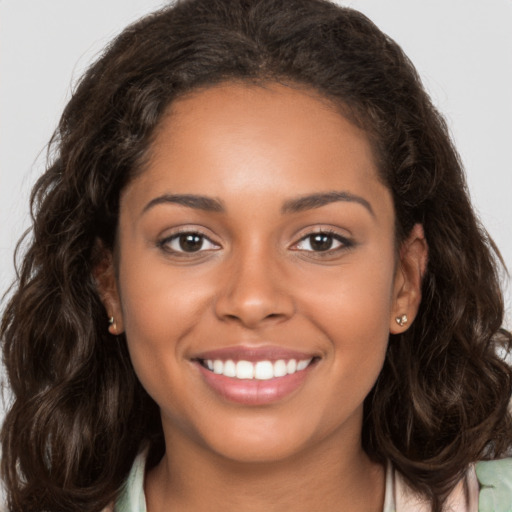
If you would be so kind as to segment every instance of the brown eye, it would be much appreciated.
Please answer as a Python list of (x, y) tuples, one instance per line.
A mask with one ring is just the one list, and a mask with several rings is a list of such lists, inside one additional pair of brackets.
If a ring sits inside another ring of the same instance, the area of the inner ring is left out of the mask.
[(315, 234), (310, 236), (310, 245), (313, 251), (325, 251), (331, 249), (334, 241), (333, 236), (328, 234), (321, 233)]
[(186, 252), (194, 252), (199, 251), (202, 247), (204, 239), (201, 235), (195, 234), (183, 234), (179, 236), (178, 241), (180, 249)]
[(219, 246), (215, 244), (205, 236), (200, 233), (194, 232), (183, 232), (171, 236), (158, 243), (165, 250), (169, 252), (180, 253), (195, 253), (203, 251), (219, 249)]
[(339, 249), (351, 247), (354, 244), (349, 240), (335, 233), (323, 232), (316, 232), (306, 236), (299, 241), (295, 247), (297, 250), (309, 252), (320, 252), (335, 251)]

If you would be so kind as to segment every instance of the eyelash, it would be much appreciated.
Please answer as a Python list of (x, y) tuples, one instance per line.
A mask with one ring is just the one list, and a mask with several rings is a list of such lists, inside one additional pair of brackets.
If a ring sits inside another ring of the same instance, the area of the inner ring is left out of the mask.
[(315, 236), (327, 236), (341, 244), (337, 247), (333, 248), (329, 248), (325, 250), (314, 251), (314, 250), (295, 249), (294, 250), (312, 253), (317, 257), (331, 256), (339, 252), (352, 248), (355, 244), (354, 242), (332, 230), (328, 229), (318, 229), (310, 232), (303, 236), (298, 242), (292, 246), (296, 248), (303, 242), (310, 239), (310, 247), (311, 245), (311, 238)]
[[(201, 247), (206, 241), (215, 246), (219, 247), (218, 244), (214, 243), (210, 238), (203, 233), (197, 230), (184, 229), (162, 239), (157, 242), (157, 246), (163, 250), (174, 255), (186, 256), (187, 255), (192, 255), (204, 252), (204, 248), (203, 250), (192, 251), (178, 250), (169, 246), (174, 242), (179, 241), (180, 237), (187, 235), (199, 237), (201, 240)], [(206, 250), (212, 250), (211, 248)]]
[[(355, 245), (354, 242), (344, 237), (332, 230), (324, 229), (319, 229), (308, 233), (292, 246), (293, 250), (312, 253), (318, 257), (322, 257), (340, 252), (351, 248)], [(218, 248), (219, 246), (203, 233), (196, 230), (183, 229), (158, 241), (157, 246), (166, 252), (181, 256), (199, 254), (206, 251), (201, 248), (206, 241)], [(309, 250), (297, 248), (300, 244), (309, 239), (311, 248), (311, 238), (315, 236), (326, 236), (335, 241), (339, 242), (340, 246), (333, 248), (330, 247), (325, 250)], [(181, 250), (170, 247), (173, 242), (179, 242), (180, 237), (186, 235), (200, 238), (201, 245), (198, 250), (190, 251)], [(211, 252), (211, 248), (205, 250)]]

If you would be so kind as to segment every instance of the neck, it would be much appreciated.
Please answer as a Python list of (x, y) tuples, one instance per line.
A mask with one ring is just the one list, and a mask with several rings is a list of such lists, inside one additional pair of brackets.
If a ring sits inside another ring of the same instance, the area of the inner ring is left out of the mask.
[(310, 449), (283, 460), (252, 463), (231, 460), (211, 452), (186, 439), (167, 440), (167, 446), (172, 446), (158, 465), (147, 474), (145, 488), (148, 512), (161, 512), (171, 510), (183, 512), (231, 512), (238, 511), (251, 512), (293, 510), (297, 512), (309, 512), (316, 509), (325, 512), (339, 512), (345, 510), (356, 512), (381, 512), (383, 507), (385, 481), (384, 468), (369, 459), (358, 443), (335, 444), (329, 439)]

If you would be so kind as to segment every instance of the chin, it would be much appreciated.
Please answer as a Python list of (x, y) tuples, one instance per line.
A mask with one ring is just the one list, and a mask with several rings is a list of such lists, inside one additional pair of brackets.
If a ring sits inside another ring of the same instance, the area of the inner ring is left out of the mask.
[(217, 455), (234, 463), (247, 464), (273, 464), (287, 461), (299, 454), (305, 449), (305, 443), (297, 442), (289, 438), (278, 437), (270, 438), (261, 436), (259, 440), (255, 440), (244, 438), (237, 436), (228, 443), (216, 443), (210, 445)]
[(224, 420), (222, 424), (216, 423), (210, 423), (208, 430), (203, 431), (202, 444), (219, 456), (230, 461), (246, 464), (251, 463), (259, 464), (285, 462), (306, 454), (312, 446), (321, 446), (322, 440), (329, 437), (331, 433), (330, 429), (321, 429), (314, 421), (308, 422), (307, 415), (303, 413), (299, 415), (285, 414), (272, 415), (251, 411), (256, 414), (234, 418), (230, 423)]

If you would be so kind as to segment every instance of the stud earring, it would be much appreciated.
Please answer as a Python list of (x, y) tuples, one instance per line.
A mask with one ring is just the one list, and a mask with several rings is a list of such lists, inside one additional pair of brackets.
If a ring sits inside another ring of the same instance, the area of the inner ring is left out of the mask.
[(398, 316), (395, 319), (395, 320), (398, 325), (402, 327), (407, 324), (408, 320), (408, 318), (406, 314), (402, 314), (404, 315)]
[(111, 316), (108, 321), (109, 325), (108, 329), (111, 334), (116, 335), (117, 333), (117, 328), (116, 323), (113, 316)]

